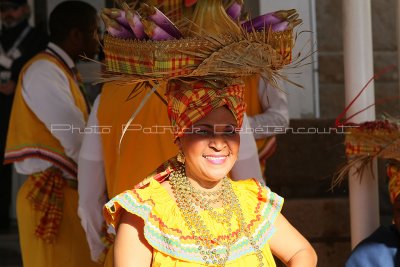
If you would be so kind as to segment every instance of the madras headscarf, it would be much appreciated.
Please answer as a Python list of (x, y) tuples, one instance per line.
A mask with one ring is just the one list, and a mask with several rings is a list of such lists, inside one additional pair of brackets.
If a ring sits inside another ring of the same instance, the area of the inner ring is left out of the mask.
[(388, 164), (387, 167), (387, 174), (389, 178), (389, 192), (391, 203), (393, 204), (395, 200), (400, 194), (400, 170), (399, 166), (392, 164)]
[(225, 106), (232, 112), (237, 122), (239, 127), (241, 127), (246, 106), (244, 102), (244, 82), (226, 86), (223, 88), (216, 88), (205, 82), (197, 82), (193, 84), (185, 84), (181, 82), (173, 81), (175, 82), (169, 82), (167, 92), (166, 92), (168, 104), (168, 113), (174, 132), (174, 140), (175, 140), (183, 135), (186, 129), (190, 128), (194, 123), (203, 118), (212, 111), (220, 107)]

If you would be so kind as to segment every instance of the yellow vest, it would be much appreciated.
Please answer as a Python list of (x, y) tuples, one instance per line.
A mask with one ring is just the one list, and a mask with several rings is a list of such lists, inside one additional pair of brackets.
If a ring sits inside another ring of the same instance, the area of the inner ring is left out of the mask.
[[(243, 79), (245, 84), (245, 94), (244, 98), (247, 105), (246, 112), (248, 116), (253, 116), (259, 114), (263, 112), (261, 104), (259, 97), (259, 81), (261, 77), (258, 75), (253, 75), (255, 76), (250, 76), (246, 77)], [(257, 147), (259, 151), (261, 151), (263, 147), (267, 144), (269, 137), (268, 137), (256, 140)]]
[(51, 162), (65, 171), (76, 177), (77, 171), (77, 163), (66, 155), (63, 147), (57, 139), (52, 134), (42, 121), (41, 122), (25, 102), (22, 93), (22, 78), (27, 69), (35, 62), (41, 60), (47, 60), (57, 65), (65, 74), (69, 81), (71, 93), (75, 104), (83, 114), (85, 121), (87, 121), (88, 115), (87, 106), (84, 98), (70, 70), (61, 62), (55, 57), (47, 53), (40, 53), (28, 62), (23, 68), (17, 84), (13, 104), (10, 120), (7, 139), (5, 157), (5, 163), (11, 163), (17, 161), (21, 161), (27, 158), (39, 158)]
[[(173, 136), (169, 129), (170, 123), (168, 118), (166, 105), (154, 93), (149, 99), (142, 109), (138, 114), (131, 124), (129, 129), (123, 137), (120, 146), (120, 141), (124, 125), (128, 122), (130, 118), (140, 104), (149, 89), (144, 89), (132, 99), (127, 100), (131, 92), (134, 85), (122, 85), (117, 82), (105, 84), (102, 91), (98, 111), (98, 118), (99, 126), (106, 126), (111, 132), (101, 135), (102, 141), (104, 160), (104, 165), (108, 194), (109, 199), (126, 190), (131, 189), (165, 161), (177, 154), (178, 150), (177, 146), (173, 142)], [(160, 95), (164, 95), (166, 89), (162, 87), (159, 91)]]

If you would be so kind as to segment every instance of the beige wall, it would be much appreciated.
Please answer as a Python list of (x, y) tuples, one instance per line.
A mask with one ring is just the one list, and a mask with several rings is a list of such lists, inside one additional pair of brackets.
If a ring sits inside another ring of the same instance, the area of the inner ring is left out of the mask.
[[(316, 0), (318, 47), (319, 62), (320, 98), (321, 118), (335, 118), (344, 108), (344, 79), (343, 64), (342, 11), (342, 1), (338, 0)], [(396, 0), (371, 0), (372, 10), (372, 19), (375, 73), (380, 70), (391, 64), (397, 64), (397, 51), (395, 27), (396, 17), (395, 11), (396, 7)], [(395, 70), (382, 76), (379, 80), (375, 81), (375, 97), (377, 102), (386, 98), (391, 98), (393, 101), (386, 101), (382, 104), (376, 104), (377, 118), (380, 118), (384, 112), (394, 115), (399, 115), (399, 97), (397, 71)]]
[[(318, 53), (319, 75), (320, 112), (321, 118), (335, 118), (344, 108), (344, 87), (343, 54), (342, 19), (342, 0), (316, 0), (316, 6)], [(396, 0), (371, 0), (372, 10), (374, 60), (375, 72), (391, 64), (397, 65), (396, 23)], [(383, 104), (378, 103), (376, 107), (377, 114), (377, 118), (381, 118), (383, 113), (388, 113), (395, 116), (398, 115), (400, 108), (398, 78), (397, 70), (394, 70), (375, 81), (375, 97), (378, 102), (383, 100)], [(259, 5), (259, 1), (249, 0), (245, 2), (249, 9), (258, 14)], [(385, 101), (388, 97), (392, 101)]]

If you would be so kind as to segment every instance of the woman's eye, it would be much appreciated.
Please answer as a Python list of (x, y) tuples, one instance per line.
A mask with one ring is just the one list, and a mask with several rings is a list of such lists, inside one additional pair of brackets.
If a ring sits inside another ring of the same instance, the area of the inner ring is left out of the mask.
[(226, 131), (225, 130), (224, 135), (228, 136), (232, 136), (238, 133), (234, 130), (228, 130), (230, 131)]
[(233, 126), (229, 127), (226, 127), (223, 132), (223, 134), (227, 136), (231, 136), (237, 134), (238, 132), (237, 133), (237, 128)]
[(195, 133), (195, 134), (207, 136), (212, 135), (213, 133), (212, 131), (204, 130), (198, 129), (200, 130), (196, 130)]

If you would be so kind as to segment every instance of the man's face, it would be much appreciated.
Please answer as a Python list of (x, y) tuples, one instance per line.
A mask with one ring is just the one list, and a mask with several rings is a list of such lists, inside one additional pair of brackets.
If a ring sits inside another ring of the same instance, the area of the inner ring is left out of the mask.
[(28, 5), (3, 4), (5, 5), (0, 6), (0, 16), (3, 27), (4, 26), (8, 28), (14, 27), (24, 20), (25, 19), (29, 17), (30, 11)]
[(89, 58), (94, 58), (94, 57), (99, 51), (99, 41), (98, 32), (99, 26), (97, 17), (95, 17), (90, 25), (87, 30), (83, 32), (84, 36), (83, 41), (83, 55), (87, 56)]

